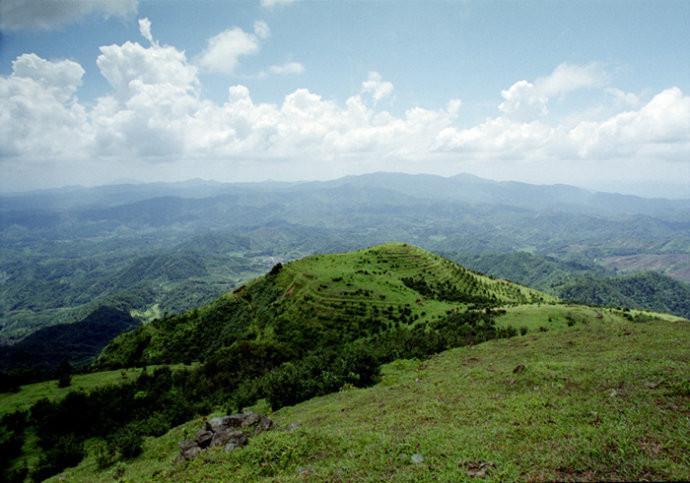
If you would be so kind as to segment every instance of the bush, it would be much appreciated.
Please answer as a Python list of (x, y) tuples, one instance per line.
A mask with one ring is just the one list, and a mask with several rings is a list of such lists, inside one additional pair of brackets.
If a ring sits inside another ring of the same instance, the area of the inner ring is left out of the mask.
[(81, 461), (84, 456), (83, 441), (77, 438), (73, 435), (66, 435), (58, 438), (50, 448), (45, 449), (31, 475), (34, 480), (41, 481), (46, 479), (51, 476), (60, 472), (69, 467), (75, 466)]
[(94, 451), (95, 458), (98, 470), (102, 470), (110, 466), (114, 463), (115, 457), (111, 445), (104, 441), (100, 441), (95, 444)]
[(119, 453), (122, 458), (129, 459), (136, 457), (143, 451), (143, 437), (139, 430), (132, 425), (129, 425), (115, 432), (111, 439), (110, 443), (111, 449)]

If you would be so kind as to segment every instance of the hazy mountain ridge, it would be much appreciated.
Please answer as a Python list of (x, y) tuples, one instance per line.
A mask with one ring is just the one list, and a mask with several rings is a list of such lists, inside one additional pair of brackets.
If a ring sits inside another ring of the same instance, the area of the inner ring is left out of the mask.
[[(619, 270), (639, 265), (634, 256), (656, 257), (655, 269), (681, 278), (690, 273), (690, 209), (684, 212), (687, 201), (657, 200), (611, 195), (627, 204), (613, 214), (600, 208), (599, 195), (571, 187), (499, 183), (465, 175), (449, 178), (436, 176), (380, 173), (325, 182), (229, 184), (200, 181), (67, 189), (0, 197), (0, 325), (0, 338), (14, 340), (41, 326), (77, 320), (120, 291), (125, 299), (139, 301), (131, 307), (142, 311), (158, 303), (162, 310), (179, 311), (210, 300), (238, 283), (267, 269), (273, 260), (291, 260), (311, 253), (350, 250), (391, 240), (402, 240), (436, 251), (477, 255), (528, 251), (567, 262), (579, 261), (597, 268), (597, 262), (615, 259)], [(161, 268), (141, 269), (153, 260), (162, 260), (175, 256), (195, 271), (191, 282), (159, 272)], [(220, 253), (200, 242), (205, 236), (227, 238), (238, 243)], [(130, 269), (141, 274), (139, 285), (121, 286), (122, 275)], [(667, 205), (672, 207), (663, 218), (630, 212), (661, 212)], [(549, 203), (534, 202), (546, 195)], [(559, 200), (569, 203), (567, 210)]]

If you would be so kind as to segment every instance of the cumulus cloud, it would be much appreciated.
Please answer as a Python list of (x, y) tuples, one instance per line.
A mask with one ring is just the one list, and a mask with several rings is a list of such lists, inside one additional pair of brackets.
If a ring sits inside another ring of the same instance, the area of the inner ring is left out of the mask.
[(90, 129), (85, 108), (78, 103), (74, 95), (81, 83), (84, 70), (78, 63), (68, 60), (52, 62), (41, 58), (34, 54), (22, 54), (12, 64), (12, 73), (8, 76), (0, 76), (0, 157), (40, 158), (63, 157), (87, 149), (87, 139)]
[(557, 66), (551, 74), (531, 82), (524, 80), (520, 80), (500, 93), (504, 100), (499, 106), (500, 111), (509, 116), (525, 120), (547, 115), (549, 111), (548, 106), (549, 99), (569, 93), (576, 90), (601, 86), (607, 81), (607, 76), (602, 66), (596, 63), (584, 65), (575, 65), (563, 63)]
[(196, 67), (188, 62), (184, 53), (171, 46), (161, 46), (154, 44), (147, 48), (135, 42), (127, 42), (121, 45), (113, 45), (100, 47), (100, 54), (96, 61), (98, 67), (101, 73), (114, 89), (114, 94), (120, 98), (130, 97), (137, 92), (140, 86), (145, 85), (175, 86), (184, 91), (196, 90), (199, 85)]
[(0, 5), (0, 30), (15, 30), (32, 29), (51, 30), (72, 23), (90, 14), (98, 14), (106, 17), (124, 17), (137, 12), (138, 0), (90, 0), (86, 1), (66, 0), (1, 0)]
[(690, 98), (676, 86), (660, 92), (639, 109), (622, 112), (601, 121), (582, 121), (571, 127), (558, 124), (553, 125), (537, 120), (527, 122), (519, 121), (506, 117), (493, 118), (473, 127), (465, 129), (450, 127), (440, 132), (438, 150), (462, 153), (485, 158), (572, 160), (633, 158), (661, 159), (686, 162), (690, 160)]
[(208, 40), (206, 48), (201, 54), (198, 59), (198, 64), (207, 71), (223, 73), (229, 74), (233, 73), (239, 62), (240, 57), (251, 55), (258, 53), (260, 49), (260, 42), (270, 36), (270, 30), (267, 24), (261, 20), (254, 23), (254, 33), (248, 33), (238, 27), (228, 29), (216, 35)]
[[(81, 171), (99, 172), (93, 168), (120, 162), (154, 167), (164, 163), (187, 166), (191, 172), (213, 162), (230, 170), (238, 163), (271, 163), (288, 160), (290, 166), (345, 166), (351, 163), (376, 163), (377, 169), (400, 169), (400, 163), (417, 163), (418, 170), (432, 171), (435, 163), (446, 163), (458, 172), (467, 163), (506, 166), (528, 160), (547, 166), (572, 165), (624, 159), (630, 162), (653, 159), (671, 163), (690, 162), (690, 97), (675, 86), (644, 100), (627, 97), (630, 102), (603, 119), (586, 119), (565, 123), (543, 116), (527, 119), (505, 113), (472, 126), (459, 127), (462, 104), (457, 98), (435, 109), (413, 106), (400, 113), (392, 113), (380, 107), (379, 101), (391, 95), (395, 87), (376, 72), (370, 72), (358, 91), (341, 103), (304, 88), (287, 93), (278, 103), (255, 101), (249, 88), (243, 85), (229, 86), (227, 98), (219, 104), (203, 97), (198, 68), (176, 47), (155, 43), (149, 22), (140, 22), (141, 33), (148, 41), (146, 46), (131, 41), (102, 47), (95, 64), (112, 89), (87, 107), (76, 97), (85, 71), (78, 63), (68, 60), (48, 60), (31, 53), (16, 57), (9, 75), (0, 77), (0, 160), (6, 173), (8, 165), (25, 167), (40, 161), (66, 163), (81, 159)], [(611, 89), (600, 76), (565, 76), (569, 69), (558, 68), (547, 78), (515, 83), (504, 97), (520, 98), (538, 113), (547, 108), (549, 99), (577, 89), (598, 85)], [(268, 68), (276, 75), (299, 72), (301, 64), (294, 62)], [(619, 93), (610, 92), (612, 102)]]
[(278, 75), (296, 75), (301, 74), (305, 71), (303, 64), (296, 62), (288, 62), (283, 64), (275, 65), (270, 66), (268, 70), (271, 74)]
[(394, 89), (392, 82), (384, 81), (378, 72), (373, 71), (369, 72), (367, 80), (362, 83), (361, 91), (370, 95), (377, 102), (392, 93)]
[(262, 7), (270, 10), (274, 8), (275, 7), (283, 6), (287, 6), (295, 3), (296, 0), (260, 0), (260, 3)]

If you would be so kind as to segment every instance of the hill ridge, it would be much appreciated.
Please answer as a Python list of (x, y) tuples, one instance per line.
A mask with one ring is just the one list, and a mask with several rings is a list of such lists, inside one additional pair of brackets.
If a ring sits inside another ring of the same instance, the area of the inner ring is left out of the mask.
[[(495, 279), (468, 269), (454, 262), (410, 244), (394, 242), (374, 246), (355, 251), (332, 254), (316, 254), (278, 265), (269, 273), (252, 280), (208, 305), (146, 324), (115, 339), (103, 352), (97, 363), (102, 366), (123, 366), (146, 363), (176, 363), (205, 358), (221, 347), (230, 345), (241, 339), (269, 339), (278, 342), (293, 341), (287, 328), (306, 337), (307, 333), (333, 332), (350, 339), (400, 324), (412, 325), (418, 321), (438, 318), (453, 310), (464, 310), (471, 306), (518, 304), (558, 301), (553, 296), (500, 279)], [(300, 321), (300, 327), (294, 327), (295, 321)]]

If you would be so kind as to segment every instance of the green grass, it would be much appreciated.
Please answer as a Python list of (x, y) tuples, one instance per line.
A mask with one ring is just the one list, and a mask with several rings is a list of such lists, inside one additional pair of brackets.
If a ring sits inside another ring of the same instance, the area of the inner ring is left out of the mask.
[[(103, 371), (84, 374), (74, 375), (70, 387), (58, 388), (57, 380), (53, 380), (24, 385), (16, 393), (0, 393), (0, 416), (19, 410), (25, 410), (41, 399), (46, 398), (52, 401), (60, 400), (72, 391), (80, 391), (87, 392), (96, 388), (111, 385), (121, 384), (134, 381), (141, 372), (142, 368), (131, 368), (121, 370)], [(172, 369), (185, 367), (181, 364), (171, 366)], [(149, 371), (161, 366), (149, 366)]]
[[(177, 443), (197, 430), (202, 419), (191, 421), (158, 438), (147, 438), (141, 457), (98, 472), (93, 455), (60, 476), (66, 481), (251, 481), (266, 478), (276, 481), (447, 481), (470, 480), (469, 470), (486, 462), (489, 480), (690, 480), (690, 351), (690, 321), (657, 319), (642, 323), (630, 322), (615, 313), (582, 307), (544, 305), (531, 308), (515, 307), (505, 317), (518, 326), (550, 316), (561, 330), (531, 331), (527, 335), (451, 350), (424, 361), (398, 361), (384, 367), (382, 382), (371, 388), (346, 390), (277, 411), (271, 416), (277, 424), (276, 430), (254, 437), (247, 448), (230, 453), (211, 450), (189, 463), (176, 461)], [(578, 319), (572, 327), (561, 323), (568, 312)], [(299, 423), (298, 430), (288, 431), (290, 423)], [(422, 463), (414, 463), (412, 455), (421, 455)], [(513, 372), (518, 365), (526, 366), (523, 372)]]

